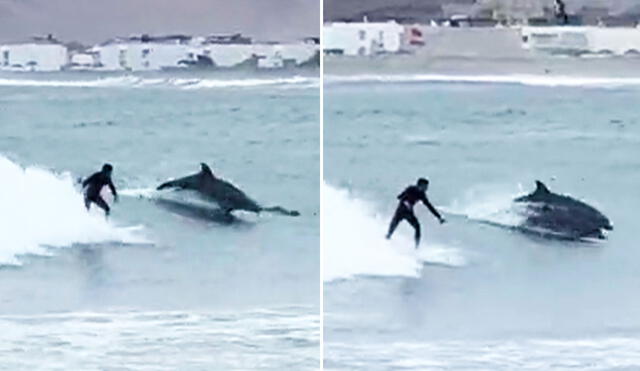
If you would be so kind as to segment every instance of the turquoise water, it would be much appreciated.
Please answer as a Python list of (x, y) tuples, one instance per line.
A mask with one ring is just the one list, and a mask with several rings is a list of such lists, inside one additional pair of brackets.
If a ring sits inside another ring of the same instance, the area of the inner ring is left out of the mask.
[[(4, 75), (0, 77), (0, 169), (4, 186), (2, 220), (7, 229), (0, 240), (0, 297), (1, 358), (14, 369), (40, 367), (45, 364), (93, 369), (136, 365), (136, 369), (316, 369), (319, 361), (319, 187), (319, 106), (318, 77), (310, 76), (135, 75)], [(263, 205), (279, 205), (300, 211), (300, 218), (238, 213), (239, 223), (225, 225), (177, 214), (156, 205), (154, 198), (176, 196), (171, 193), (153, 193), (153, 188), (167, 179), (197, 172), (202, 161), (208, 163), (217, 175), (232, 182)], [(122, 195), (108, 222), (98, 211), (85, 213), (75, 180), (98, 170), (104, 161), (114, 164), (114, 183)]]
[[(323, 213), (334, 216), (324, 220), (324, 253), (325, 365), (327, 369), (484, 370), (583, 369), (600, 370), (639, 368), (640, 301), (632, 294), (638, 287), (637, 211), (640, 207), (640, 123), (636, 109), (640, 87), (619, 81), (584, 84), (577, 78), (559, 86), (543, 79), (514, 79), (508, 82), (432, 81), (408, 78), (334, 79), (325, 84)], [(501, 224), (518, 223), (503, 216), (515, 196), (532, 192), (536, 178), (546, 182), (552, 191), (578, 197), (597, 207), (614, 222), (615, 229), (605, 242), (581, 243), (540, 239), (471, 221), (498, 218)], [(411, 250), (412, 231), (405, 222), (390, 243), (383, 240), (387, 225), (395, 206), (395, 195), (421, 175), (432, 180), (428, 194), (435, 206), (450, 216), (447, 224), (440, 226), (422, 205), (416, 208), (426, 239), (418, 253)], [(353, 264), (337, 264), (347, 259)]]

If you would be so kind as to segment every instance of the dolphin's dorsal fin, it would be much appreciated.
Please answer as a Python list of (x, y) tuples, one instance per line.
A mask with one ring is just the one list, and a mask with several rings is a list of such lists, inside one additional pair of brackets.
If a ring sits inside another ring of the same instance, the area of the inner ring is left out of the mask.
[(546, 194), (550, 193), (550, 192), (546, 186), (545, 184), (538, 180), (536, 180), (536, 189), (534, 192), (534, 194)]
[(204, 163), (201, 163), (201, 173), (205, 174), (214, 178), (216, 178), (215, 177), (212, 172), (208, 165)]

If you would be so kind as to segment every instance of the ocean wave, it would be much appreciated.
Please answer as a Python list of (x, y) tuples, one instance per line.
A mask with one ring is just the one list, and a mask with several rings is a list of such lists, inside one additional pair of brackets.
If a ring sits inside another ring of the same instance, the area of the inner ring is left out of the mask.
[(390, 242), (384, 238), (389, 220), (377, 214), (371, 204), (366, 201), (351, 196), (347, 191), (323, 184), (323, 210), (322, 215), (324, 232), (322, 244), (323, 254), (323, 278), (325, 282), (361, 276), (395, 276), (418, 277), (425, 263), (438, 264), (450, 266), (462, 266), (466, 262), (458, 250), (429, 241), (427, 249), (414, 250), (412, 237), (398, 230)]
[(299, 76), (272, 78), (226, 79), (196, 78), (180, 78), (172, 77), (158, 78), (131, 76), (106, 77), (93, 79), (38, 79), (16, 78), (0, 78), (0, 86), (21, 87), (59, 87), (82, 88), (176, 88), (188, 90), (193, 89), (234, 88), (257, 88), (261, 87), (292, 88), (318, 88), (320, 79), (315, 77), (305, 77)]
[(325, 342), (325, 370), (359, 369), (376, 370), (398, 369), (409, 370), (487, 370), (497, 371), (504, 370), (635, 370), (640, 367), (640, 342), (637, 338), (627, 337), (600, 337), (596, 338), (564, 339), (539, 339), (480, 341), (464, 341), (410, 342), (386, 342), (382, 344), (366, 344)]
[(336, 75), (325, 75), (323, 83), (334, 84), (383, 83), (464, 83), (487, 84), (513, 84), (546, 87), (593, 87), (610, 88), (630, 86), (640, 86), (640, 78), (591, 77), (570, 76), (521, 74), (503, 75), (454, 75), (432, 74), (416, 74), (378, 75), (367, 74), (363, 75), (342, 76)]
[[(248, 310), (241, 309), (225, 312), (207, 310), (189, 311), (164, 310), (160, 311), (119, 309), (93, 312), (64, 312), (40, 314), (1, 315), (0, 354), (3, 361), (3, 369), (23, 369), (38, 370), (51, 369), (51, 365), (59, 364), (70, 370), (128, 369), (145, 370), (284, 370), (315, 370), (319, 364), (320, 320), (317, 308), (301, 307), (285, 307)], [(158, 354), (162, 354), (162, 360), (158, 360)]]
[(27, 254), (48, 255), (47, 247), (67, 247), (77, 243), (120, 242), (118, 243), (143, 243), (148, 241), (137, 235), (135, 229), (115, 226), (97, 211), (88, 213), (84, 207), (83, 196), (74, 186), (73, 180), (69, 174), (57, 175), (47, 170), (35, 167), (25, 168), (0, 155), (0, 177), (3, 181), (3, 187), (0, 193), (0, 229), (0, 264), (20, 264), (19, 256)]

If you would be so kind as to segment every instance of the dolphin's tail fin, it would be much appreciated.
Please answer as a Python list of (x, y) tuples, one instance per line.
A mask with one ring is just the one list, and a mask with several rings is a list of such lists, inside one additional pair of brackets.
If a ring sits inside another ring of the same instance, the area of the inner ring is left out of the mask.
[(291, 216), (296, 217), (294, 216), (299, 216), (300, 214), (298, 211), (294, 210), (289, 210), (279, 206), (273, 206), (271, 207), (264, 207), (259, 211), (262, 211), (276, 213), (287, 216)]

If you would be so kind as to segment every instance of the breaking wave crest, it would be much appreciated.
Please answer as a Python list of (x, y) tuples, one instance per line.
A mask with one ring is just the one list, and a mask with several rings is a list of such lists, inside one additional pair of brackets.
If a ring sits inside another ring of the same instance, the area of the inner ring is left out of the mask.
[(465, 260), (458, 250), (429, 241), (428, 248), (414, 251), (412, 237), (399, 232), (389, 242), (384, 236), (389, 221), (378, 214), (370, 203), (352, 196), (346, 191), (323, 183), (323, 210), (322, 214), (323, 224), (323, 281), (329, 281), (351, 278), (357, 276), (398, 276), (415, 277), (419, 276), (423, 265), (427, 263), (451, 266), (461, 266), (465, 264)]
[(347, 76), (329, 75), (324, 78), (324, 83), (333, 83), (337, 84), (344, 83), (453, 83), (477, 83), (512, 84), (547, 87), (592, 87), (611, 88), (629, 86), (640, 86), (640, 78), (591, 77), (522, 74), (504, 75), (453, 75), (431, 74), (399, 74), (397, 75), (363, 75)]
[(158, 77), (144, 77), (130, 75), (126, 76), (105, 77), (90, 79), (39, 79), (17, 78), (0, 78), (0, 86), (32, 87), (111, 88), (147, 88), (151, 87), (189, 89), (236, 88), (256, 88), (260, 87), (289, 88), (318, 88), (320, 79), (316, 77), (291, 76), (293, 77), (232, 79)]
[(74, 181), (69, 174), (57, 175), (47, 170), (36, 167), (25, 168), (0, 155), (0, 176), (3, 181), (3, 188), (0, 194), (0, 259), (0, 264), (20, 264), (19, 256), (28, 254), (47, 255), (46, 247), (67, 247), (77, 243), (117, 242), (122, 243), (140, 243), (147, 242), (141, 237), (136, 235), (131, 228), (116, 227), (99, 213), (88, 213), (84, 207), (82, 194), (74, 187)]

